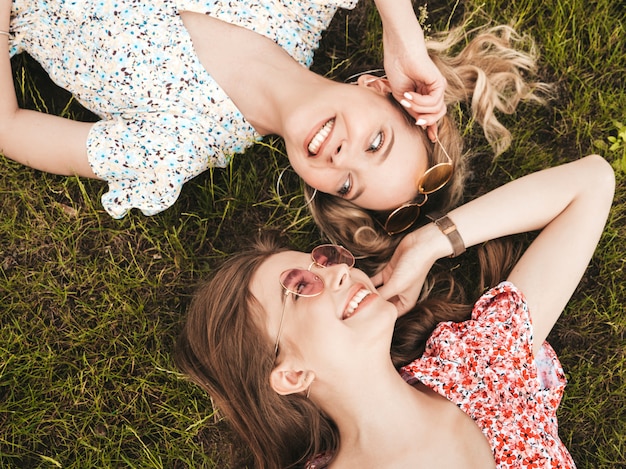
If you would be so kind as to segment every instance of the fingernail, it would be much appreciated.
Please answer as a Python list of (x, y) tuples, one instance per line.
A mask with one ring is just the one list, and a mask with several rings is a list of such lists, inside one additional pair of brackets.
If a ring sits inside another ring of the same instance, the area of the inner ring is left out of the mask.
[(407, 108), (409, 108), (411, 107), (411, 103), (408, 101), (404, 99), (400, 101), (400, 103), (401, 105)]
[(421, 118), (416, 121), (416, 125), (421, 126), (425, 125), (426, 123), (427, 122), (423, 119)]
[(413, 99), (412, 95), (408, 92), (405, 92), (403, 96), (407, 99), (407, 100), (412, 101)]

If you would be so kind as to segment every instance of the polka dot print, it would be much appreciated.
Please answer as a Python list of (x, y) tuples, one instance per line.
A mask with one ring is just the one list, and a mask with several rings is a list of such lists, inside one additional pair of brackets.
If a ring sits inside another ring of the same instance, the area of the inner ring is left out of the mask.
[(101, 118), (90, 131), (87, 143), (88, 158), (94, 172), (110, 185), (102, 200), (104, 208), (115, 218), (121, 218), (133, 207), (149, 216), (170, 207), (176, 200), (184, 183), (209, 168), (226, 166), (233, 155), (242, 152), (261, 138), (229, 98), (202, 66), (195, 54), (192, 43), (179, 15), (180, 11), (196, 11), (247, 28), (272, 39), (303, 65), (310, 66), (321, 35), (338, 8), (353, 8), (357, 1), (289, 0), (228, 1), (192, 0), (167, 1), (163, 0), (65, 0), (53, 2), (14, 0), (11, 21), (11, 55), (26, 51), (41, 63), (55, 83), (71, 92), (83, 105)]

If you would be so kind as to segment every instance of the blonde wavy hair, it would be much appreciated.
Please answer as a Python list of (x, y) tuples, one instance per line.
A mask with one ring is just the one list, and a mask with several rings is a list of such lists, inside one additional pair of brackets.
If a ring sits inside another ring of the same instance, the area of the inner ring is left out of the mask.
[[(531, 79), (536, 75), (538, 54), (535, 43), (529, 36), (520, 34), (507, 25), (478, 27), (468, 32), (461, 26), (436, 36), (426, 43), (433, 62), (438, 66), (448, 83), (444, 99), (448, 106), (468, 102), (472, 119), (482, 127), (486, 139), (493, 149), (494, 157), (505, 151), (511, 144), (511, 133), (498, 119), (496, 113), (513, 114), (522, 100), (544, 104), (551, 91), (551, 85)], [(360, 207), (339, 197), (317, 191), (305, 184), (304, 191), (314, 220), (324, 235), (333, 242), (345, 246), (358, 257), (367, 258), (360, 265), (370, 272), (390, 257), (403, 235), (389, 236), (375, 218), (381, 214)], [(444, 188), (430, 196), (423, 212), (436, 211), (447, 212), (461, 201), (467, 172), (467, 162), (471, 156), (470, 152), (464, 152), (463, 141), (453, 114), (448, 113), (439, 121), (438, 138), (451, 157), (455, 168), (452, 178)], [(426, 148), (430, 166), (447, 160), (439, 145), (429, 142), (423, 129), (415, 125), (402, 107), (390, 95), (390, 99), (407, 118), (407, 128), (420, 134)]]

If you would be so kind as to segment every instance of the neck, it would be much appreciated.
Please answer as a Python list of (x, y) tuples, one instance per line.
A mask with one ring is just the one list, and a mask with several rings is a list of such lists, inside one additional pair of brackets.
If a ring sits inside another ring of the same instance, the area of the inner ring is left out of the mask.
[(363, 458), (369, 461), (382, 460), (391, 461), (397, 448), (407, 448), (407, 437), (414, 446), (421, 427), (420, 422), (426, 422), (426, 401), (430, 395), (407, 384), (397, 372), (390, 361), (385, 367), (372, 367), (370, 362), (367, 368), (351, 374), (351, 378), (342, 375), (340, 390), (336, 385), (327, 387), (316, 381), (313, 385), (313, 397), (338, 426), (340, 437), (340, 447), (335, 459), (337, 466), (343, 467), (343, 461), (351, 461), (350, 467), (354, 467), (355, 458)]
[(309, 92), (323, 81), (327, 81), (296, 62), (279, 47), (275, 58), (266, 58), (260, 59), (257, 55), (248, 62), (250, 73), (255, 75), (254, 83), (247, 83), (243, 86), (232, 86), (229, 95), (233, 101), (248, 120), (260, 134), (265, 135), (272, 134), (283, 135), (284, 123), (288, 122), (291, 114), (300, 100), (304, 89)]
[(281, 135), (282, 123), (287, 121), (292, 105), (307, 87), (313, 87), (327, 80), (310, 71), (298, 63), (279, 46), (269, 39), (244, 28), (232, 25), (209, 16), (190, 12), (182, 12), (181, 17), (191, 37), (198, 58), (204, 67), (224, 90), (251, 125), (262, 135), (273, 134)]

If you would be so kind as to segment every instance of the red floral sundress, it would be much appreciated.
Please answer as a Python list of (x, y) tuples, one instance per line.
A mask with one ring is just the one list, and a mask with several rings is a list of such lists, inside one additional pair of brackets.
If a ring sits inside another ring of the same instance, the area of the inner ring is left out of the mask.
[[(422, 383), (455, 404), (475, 421), (489, 442), (498, 469), (515, 468), (555, 468), (566, 469), (575, 468), (575, 463), (559, 437), (556, 413), (564, 391), (566, 380), (562, 367), (552, 347), (546, 341), (534, 358), (532, 351), (532, 326), (526, 301), (521, 292), (510, 282), (504, 282), (485, 293), (475, 304), (470, 320), (460, 323), (447, 322), (439, 324), (428, 340), (423, 356), (399, 370), (409, 384)], [(332, 458), (332, 454), (326, 453), (309, 461), (307, 469), (325, 468)]]
[(489, 442), (498, 468), (575, 468), (573, 459), (559, 437), (556, 412), (564, 391), (566, 380), (562, 367), (552, 347), (546, 341), (534, 358), (532, 351), (532, 326), (526, 301), (521, 292), (511, 283), (503, 282), (483, 295), (474, 306), (471, 320), (460, 323), (447, 322), (439, 325), (428, 340), (423, 356), (401, 369), (402, 376), (409, 383), (421, 382), (457, 405), (476, 422)]

